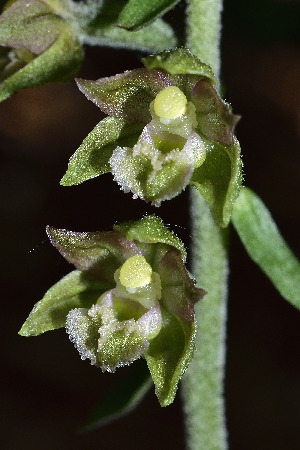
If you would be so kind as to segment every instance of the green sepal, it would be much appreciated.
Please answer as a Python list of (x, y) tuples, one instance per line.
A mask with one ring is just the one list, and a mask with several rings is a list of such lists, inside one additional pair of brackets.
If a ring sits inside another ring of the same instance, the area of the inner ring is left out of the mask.
[(166, 48), (173, 48), (176, 44), (175, 34), (171, 26), (159, 19), (145, 28), (138, 30), (133, 33), (123, 28), (118, 27), (118, 16), (122, 9), (122, 5), (120, 1), (108, 0), (104, 4), (96, 18), (85, 27), (84, 32), (82, 36), (83, 42), (92, 45), (103, 45), (112, 47), (123, 48), (136, 49), (147, 52), (157, 51), (161, 51)]
[(197, 58), (186, 48), (178, 48), (174, 50), (169, 50), (142, 58), (142, 61), (146, 68), (151, 69), (161, 69), (173, 75), (196, 75), (200, 77), (208, 78), (212, 84), (216, 84), (216, 80), (213, 72), (209, 65), (202, 62)]
[(114, 229), (122, 233), (130, 241), (134, 241), (140, 247), (141, 243), (150, 244), (164, 244), (171, 248), (170, 249), (174, 248), (179, 251), (183, 262), (186, 258), (186, 252), (183, 244), (181, 240), (163, 224), (163, 221), (158, 217), (154, 215), (148, 215), (137, 221), (133, 222), (126, 222), (118, 225), (114, 225)]
[(151, 120), (151, 116), (149, 106), (154, 99), (158, 92), (168, 86), (170, 82), (166, 75), (158, 71), (149, 71), (144, 68), (139, 68), (119, 74), (114, 76), (102, 78), (95, 81), (80, 79), (75, 80), (79, 88), (89, 100), (93, 101), (103, 112), (109, 115), (126, 119), (145, 125)]
[(241, 191), (239, 197), (234, 206), (233, 210), (232, 221), (235, 228), (249, 255), (268, 277), (276, 288), (284, 298), (297, 308), (300, 309), (300, 263), (290, 249), (282, 237), (275, 223), (268, 210), (261, 200), (254, 192), (249, 189), (244, 187)]
[(143, 126), (129, 122), (122, 118), (109, 117), (102, 120), (89, 134), (84, 140), (80, 146), (69, 160), (68, 169), (59, 183), (64, 186), (70, 186), (79, 184), (87, 180), (103, 174), (110, 171), (109, 160), (114, 149), (118, 146), (129, 146), (134, 145), (138, 138)]
[(132, 31), (137, 30), (148, 25), (152, 22), (157, 18), (161, 16), (176, 5), (180, 0), (150, 0), (142, 2), (139, 0), (129, 0), (126, 4), (119, 16), (118, 22), (119, 26), (127, 29)]
[(121, 418), (136, 409), (147, 393), (153, 385), (148, 369), (144, 361), (140, 361), (134, 365), (127, 376), (109, 392), (95, 408), (86, 424), (80, 429), (83, 431), (89, 431), (104, 426)]
[(71, 309), (81, 307), (88, 308), (95, 303), (101, 294), (106, 290), (108, 285), (99, 279), (81, 271), (75, 270), (64, 277), (49, 289), (41, 300), (37, 302), (19, 332), (23, 336), (35, 336), (50, 330), (61, 328), (65, 326), (66, 317)]
[(214, 219), (219, 226), (225, 227), (229, 224), (231, 217), (233, 205), (238, 197), (240, 191), (242, 180), (242, 163), (240, 155), (240, 147), (238, 142), (234, 137), (234, 144), (229, 147), (224, 146), (218, 143), (207, 142), (208, 149), (206, 154), (206, 158), (204, 162), (200, 167), (195, 169), (191, 179), (190, 184), (196, 188), (207, 202), (211, 210)]
[(79, 70), (83, 57), (83, 51), (80, 44), (73, 35), (71, 30), (66, 26), (65, 30), (57, 38), (51, 46), (23, 67), (0, 83), (0, 101), (4, 100), (17, 91), (27, 88), (34, 87), (47, 82), (58, 81), (65, 81), (73, 77)]
[(162, 305), (161, 310), (163, 318), (163, 324), (159, 334), (150, 342), (150, 346), (145, 353), (145, 357), (155, 386), (155, 391), (161, 406), (167, 406), (173, 402), (177, 390), (178, 384), (188, 365), (192, 358), (194, 351), (195, 323), (185, 321), (167, 311)]
[(78, 270), (87, 271), (102, 280), (112, 284), (114, 287), (114, 273), (125, 261), (128, 258), (139, 253), (139, 249), (133, 242), (129, 242), (119, 231), (93, 232), (74, 232), (47, 226), (47, 234), (51, 243), (62, 255), (67, 261), (74, 265)]

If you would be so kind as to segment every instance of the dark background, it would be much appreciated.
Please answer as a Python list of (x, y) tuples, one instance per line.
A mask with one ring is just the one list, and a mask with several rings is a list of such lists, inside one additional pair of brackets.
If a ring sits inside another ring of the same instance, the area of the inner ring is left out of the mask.
[[(45, 224), (77, 231), (108, 229), (117, 221), (138, 219), (146, 212), (159, 214), (186, 243), (190, 243), (186, 193), (156, 209), (121, 192), (109, 174), (75, 187), (60, 187), (59, 181), (65, 171), (68, 159), (91, 129), (102, 117), (100, 111), (79, 92), (73, 81), (65, 84), (51, 84), (18, 93), (0, 105), (1, 187), (2, 287), (1, 342), (2, 408), (0, 441), (4, 450), (29, 449), (58, 450), (135, 448), (180, 450), (184, 448), (180, 394), (171, 407), (160, 408), (152, 391), (132, 415), (89, 434), (78, 434), (78, 428), (87, 418), (92, 408), (103, 396), (130, 369), (120, 369), (115, 375), (105, 374), (81, 360), (62, 329), (36, 338), (19, 337), (17, 332), (33, 306), (49, 287), (72, 269), (50, 245), (45, 236)], [(236, 131), (243, 150), (245, 169), (245, 183), (256, 191), (269, 207), (284, 236), (299, 258), (300, 254), (299, 232), (300, 100), (299, 1), (260, 0), (249, 1), (227, 0), (225, 6), (222, 52), (225, 98), (233, 104), (234, 112), (243, 115)], [(300, 351), (300, 314), (283, 300), (260, 271), (249, 259), (232, 229), (230, 249), (231, 259), (226, 385), (225, 389), (231, 450), (295, 450), (300, 448)], [(88, 48), (80, 76), (92, 79), (115, 74), (139, 66), (140, 53), (100, 48)], [(184, 5), (180, 5), (167, 16), (180, 32)]]

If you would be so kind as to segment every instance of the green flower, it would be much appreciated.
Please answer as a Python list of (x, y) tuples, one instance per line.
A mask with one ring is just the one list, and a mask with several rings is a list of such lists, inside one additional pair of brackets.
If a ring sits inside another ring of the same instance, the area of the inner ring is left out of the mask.
[(17, 0), (9, 3), (0, 16), (0, 101), (4, 100), (17, 91), (52, 81), (63, 81), (71, 78), (78, 72), (83, 56), (83, 52), (80, 44), (74, 33), (71, 25), (60, 16), (66, 6), (66, 2), (59, 2), (59, 13), (51, 7), (51, 2), (40, 0)]
[(166, 228), (156, 216), (147, 216), (139, 221), (115, 226), (112, 232), (78, 233), (48, 227), (48, 234), (51, 242), (69, 262), (75, 265), (76, 269), (53, 286), (35, 306), (19, 333), (24, 336), (31, 336), (65, 326), (71, 340), (79, 352), (82, 359), (89, 359), (91, 363), (105, 371), (113, 372), (117, 368), (131, 363), (141, 357), (145, 358), (156, 388), (156, 393), (162, 406), (172, 402), (175, 395), (178, 383), (193, 355), (195, 330), (194, 305), (204, 294), (203, 290), (195, 287), (195, 282), (185, 268), (185, 250), (180, 240)]
[(145, 67), (95, 81), (77, 80), (80, 90), (102, 110), (110, 116), (101, 121), (87, 137), (72, 157), (67, 171), (60, 183), (66, 186), (78, 184), (88, 179), (110, 171), (121, 188), (126, 192), (131, 192), (134, 198), (140, 198), (157, 206), (163, 201), (175, 197), (190, 184), (196, 187), (207, 201), (217, 222), (224, 227), (229, 223), (233, 203), (238, 195), (241, 182), (241, 165), (239, 145), (233, 134), (234, 127), (238, 118), (232, 114), (230, 106), (219, 97), (216, 88), (216, 83), (211, 69), (196, 58), (185, 48), (160, 53), (143, 59)]

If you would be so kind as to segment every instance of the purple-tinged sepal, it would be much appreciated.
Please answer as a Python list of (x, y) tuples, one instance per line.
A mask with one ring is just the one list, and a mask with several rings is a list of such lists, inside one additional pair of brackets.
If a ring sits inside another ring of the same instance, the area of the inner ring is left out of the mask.
[(134, 122), (141, 123), (145, 126), (151, 119), (149, 105), (161, 90), (170, 85), (167, 75), (157, 70), (150, 71), (144, 68), (129, 71), (109, 77), (102, 78), (96, 81), (79, 79), (75, 80), (80, 90), (85, 96), (99, 107), (104, 113), (114, 117), (120, 117)]

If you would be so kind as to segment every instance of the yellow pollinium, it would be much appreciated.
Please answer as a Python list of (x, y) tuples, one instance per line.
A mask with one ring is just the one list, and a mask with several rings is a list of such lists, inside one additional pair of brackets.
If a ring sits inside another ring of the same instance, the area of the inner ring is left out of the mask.
[(143, 255), (136, 255), (127, 259), (120, 269), (119, 278), (120, 282), (123, 286), (127, 288), (134, 289), (145, 286), (151, 282), (152, 268), (148, 263)]
[(174, 86), (168, 86), (157, 94), (153, 105), (155, 114), (163, 119), (174, 119), (182, 115), (186, 112), (187, 100), (184, 94), (178, 87)]

